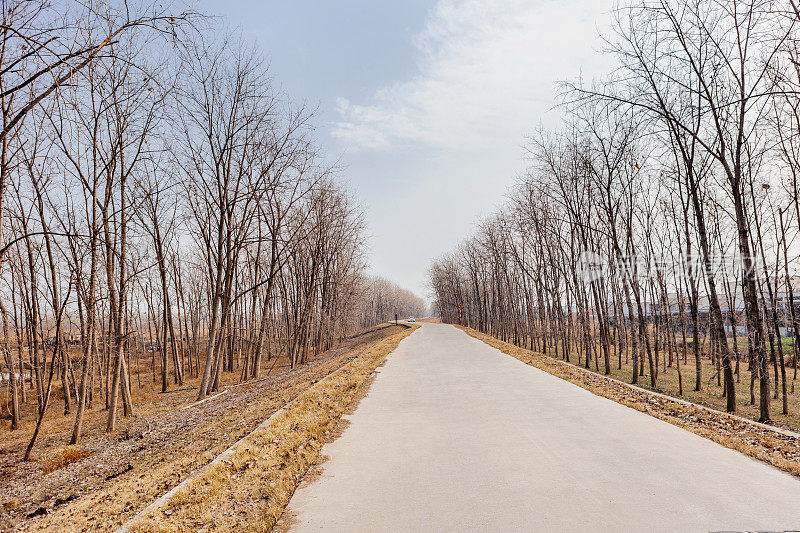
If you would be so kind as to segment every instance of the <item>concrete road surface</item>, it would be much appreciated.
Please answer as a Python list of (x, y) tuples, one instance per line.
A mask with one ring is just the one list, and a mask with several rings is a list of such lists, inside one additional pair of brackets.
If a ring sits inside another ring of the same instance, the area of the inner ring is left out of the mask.
[(293, 497), (284, 520), (295, 531), (611, 531), (769, 531), (800, 530), (800, 480), (667, 423), (612, 402), (520, 362), (448, 325), (426, 324), (402, 342), (390, 356), (340, 438), (322, 449), (330, 459), (324, 463), (321, 477), (302, 484)]

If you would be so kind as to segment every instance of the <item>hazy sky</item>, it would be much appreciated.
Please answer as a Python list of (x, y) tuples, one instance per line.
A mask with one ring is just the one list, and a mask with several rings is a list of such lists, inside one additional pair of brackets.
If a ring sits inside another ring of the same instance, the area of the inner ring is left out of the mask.
[(276, 84), (294, 98), (318, 107), (319, 140), (331, 159), (341, 161), (344, 176), (365, 207), (369, 229), (372, 270), (428, 298), (426, 271), (432, 260), (453, 248), (472, 231), (480, 217), (494, 211), (524, 168), (522, 158), (525, 136), (541, 126), (558, 126), (557, 82), (566, 79), (590, 79), (608, 71), (610, 61), (599, 52), (604, 47), (598, 35), (608, 27), (612, 0), (405, 0), (392, 2), (371, 0), (261, 0), (199, 0), (199, 10), (223, 16), (229, 26), (241, 29), (246, 39), (257, 42), (266, 53)]

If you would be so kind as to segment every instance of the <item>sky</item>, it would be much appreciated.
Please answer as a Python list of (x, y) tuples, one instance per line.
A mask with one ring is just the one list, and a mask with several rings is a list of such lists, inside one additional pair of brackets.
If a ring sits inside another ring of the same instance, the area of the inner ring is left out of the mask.
[(611, 0), (419, 0), (385, 1), (363, 0), (198, 0), (197, 10), (220, 17), (224, 25), (241, 32), (245, 40), (255, 42), (266, 54), (275, 85), (296, 100), (317, 108), (318, 139), (328, 158), (340, 166), (343, 179), (364, 206), (369, 237), (370, 272), (387, 278), (429, 300), (427, 270), (432, 261), (453, 249), (473, 232), (482, 217), (495, 213), (526, 166), (523, 159), (526, 137), (541, 128), (557, 129), (564, 114), (559, 105), (559, 81), (600, 78), (611, 69), (611, 59), (602, 53), (610, 22)]

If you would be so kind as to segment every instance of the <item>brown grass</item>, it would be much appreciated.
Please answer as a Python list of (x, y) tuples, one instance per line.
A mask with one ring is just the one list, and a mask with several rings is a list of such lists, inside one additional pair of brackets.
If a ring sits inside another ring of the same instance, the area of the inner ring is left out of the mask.
[(76, 462), (91, 456), (92, 452), (86, 450), (79, 446), (72, 446), (56, 451), (46, 462), (44, 468), (44, 473), (47, 474)]
[(0, 531), (17, 529), (59, 531), (98, 530), (113, 531), (157, 498), (205, 466), (227, 448), (251, 432), (270, 415), (316, 383), (377, 343), (406, 328), (394, 325), (373, 328), (347, 339), (340, 345), (291, 370), (277, 367), (269, 377), (237, 384), (238, 375), (227, 376), (226, 393), (204, 403), (186, 408), (195, 402), (197, 391), (186, 384), (180, 391), (157, 395), (157, 403), (135, 404), (135, 417), (121, 418), (119, 430), (107, 435), (104, 431), (104, 414), (97, 405), (87, 416), (86, 437), (81, 444), (83, 449), (93, 453), (91, 457), (74, 462), (45, 475), (45, 463), (67, 443), (72, 417), (61, 416), (55, 409), (46, 419), (42, 435), (35, 448), (34, 460), (26, 463), (20, 460), (29, 436), (28, 431), (4, 433), (0, 445)]
[(279, 519), (301, 479), (318, 458), (321, 447), (336, 431), (337, 421), (356, 398), (374, 370), (413, 329), (409, 329), (384, 339), (309, 389), (234, 446), (232, 454), (212, 465), (208, 471), (185, 484), (165, 506), (137, 519), (131, 527), (132, 531), (158, 531), (235, 530), (262, 531), (271, 529)]
[[(664, 367), (664, 358), (668, 355), (663, 352), (659, 354), (660, 362), (656, 388), (651, 387), (648, 365), (645, 360), (644, 374), (639, 376), (639, 387), (651, 390), (723, 411), (726, 407), (726, 399), (722, 394), (722, 387), (717, 380), (717, 371), (710, 357), (706, 355), (701, 357), (701, 387), (699, 391), (694, 390), (696, 374), (695, 363), (691, 347), (688, 347), (687, 363), (680, 361), (683, 395), (680, 390), (676, 365)], [(796, 387), (792, 369), (787, 364), (786, 372), (788, 393), (787, 397), (788, 411), (785, 415), (781, 413), (781, 399), (772, 399), (770, 405), (770, 415), (774, 425), (800, 433), (800, 387)], [(760, 415), (758, 401), (758, 383), (755, 384), (756, 403), (750, 404), (750, 374), (747, 363), (744, 359), (746, 351), (745, 346), (740, 364), (740, 379), (735, 385), (737, 414), (756, 421)], [(632, 372), (632, 361), (626, 362), (624, 358), (620, 369), (616, 355), (612, 351), (610, 376), (624, 382), (630, 383)], [(771, 363), (769, 367), (771, 388), (774, 392), (775, 378)], [(599, 372), (604, 372), (604, 365), (600, 357)], [(577, 362), (577, 355), (572, 353), (571, 358), (573, 363)], [(595, 372), (595, 363), (591, 361), (591, 370)], [(791, 352), (785, 352), (783, 356), (787, 357)]]
[(519, 360), (599, 395), (665, 421), (754, 458), (765, 462), (794, 475), (800, 476), (800, 439), (794, 434), (774, 429), (740, 417), (727, 414), (702, 406), (674, 399), (621, 382), (544, 355), (502, 341), (469, 328), (458, 326), (468, 334)]

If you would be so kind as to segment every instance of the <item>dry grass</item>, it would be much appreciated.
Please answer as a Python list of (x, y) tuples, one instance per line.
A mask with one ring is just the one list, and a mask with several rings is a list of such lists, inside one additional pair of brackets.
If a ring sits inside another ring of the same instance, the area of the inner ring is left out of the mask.
[(800, 476), (800, 440), (794, 434), (779, 431), (740, 417), (730, 415), (701, 406), (677, 400), (624, 383), (532, 351), (502, 341), (469, 328), (458, 326), (468, 334), (521, 361), (579, 386), (596, 394), (668, 422), (723, 445), (765, 462), (794, 475)]
[(91, 456), (93, 453), (78, 446), (68, 447), (56, 451), (46, 462), (44, 468), (44, 473), (47, 474), (81, 460)]
[(81, 443), (82, 449), (94, 453), (90, 456), (44, 475), (45, 462), (64, 448), (68, 435), (66, 418), (55, 413), (35, 450), (35, 460), (27, 463), (19, 461), (29, 435), (5, 433), (0, 445), (0, 531), (21, 529), (55, 531), (115, 530), (154, 500), (205, 466), (227, 448), (254, 430), (264, 419), (349, 361), (391, 335), (406, 330), (402, 325), (373, 328), (347, 339), (337, 347), (292, 370), (276, 368), (270, 377), (225, 386), (226, 393), (204, 403), (186, 408), (195, 402), (196, 390), (190, 388), (159, 395), (159, 403), (136, 405), (136, 417), (120, 418), (120, 429), (112, 434), (104, 434), (102, 411), (88, 417), (86, 437)]
[[(172, 410), (177, 406), (194, 400), (201, 377), (186, 376), (185, 383), (180, 386), (174, 384), (172, 375), (169, 376), (168, 394), (160, 393), (160, 378), (153, 380), (149, 368), (149, 361), (144, 361), (137, 377), (136, 364), (131, 365), (131, 392), (135, 414), (135, 418), (123, 418), (120, 411), (117, 434), (121, 434), (130, 428), (131, 423), (137, 419), (154, 417)], [(64, 415), (63, 391), (59, 379), (54, 378), (48, 410), (42, 425), (40, 436), (33, 450), (33, 460), (45, 458), (65, 442), (69, 440), (74, 422), (75, 403), (73, 399), (71, 414)], [(10, 431), (10, 417), (0, 418), (0, 432), (3, 436), (0, 446), (0, 454), (16, 454), (27, 445), (36, 423), (37, 413), (37, 404), (34, 392), (26, 381), (28, 401), (20, 406), (22, 415), (19, 430)], [(89, 437), (97, 433), (103, 434), (108, 413), (104, 408), (103, 401), (95, 389), (94, 405), (85, 411), (83, 435)], [(222, 387), (238, 384), (238, 372), (231, 373), (225, 372), (221, 377)], [(6, 394), (0, 402), (0, 409), (3, 413), (10, 412), (9, 399)]]
[[(135, 418), (149, 418), (172, 411), (176, 406), (191, 403), (196, 396), (201, 376), (186, 374), (182, 385), (176, 385), (171, 365), (169, 369), (167, 394), (161, 392), (160, 353), (153, 359), (152, 354), (133, 352), (128, 354), (131, 380), (131, 394)], [(64, 397), (60, 379), (54, 376), (47, 412), (33, 454), (34, 459), (46, 457), (70, 438), (74, 420), (75, 400), (72, 401), (72, 413), (64, 415)], [(26, 374), (25, 388), (28, 397), (26, 402), (21, 404), (21, 416), (19, 429), (11, 432), (11, 399), (6, 390), (7, 382), (2, 382), (3, 393), (0, 397), (0, 434), (4, 435), (0, 443), (0, 455), (17, 452), (17, 448), (26, 446), (36, 424), (38, 408), (33, 387)], [(94, 432), (104, 433), (107, 416), (102, 399), (96, 389), (93, 405), (84, 412), (84, 435), (90, 435)], [(290, 370), (290, 359), (283, 353), (263, 363), (262, 376), (276, 375)], [(236, 371), (221, 373), (221, 388), (238, 385), (242, 379), (238, 361)], [(76, 375), (79, 371), (82, 352), (80, 348), (71, 347), (69, 351)], [(130, 418), (124, 418), (120, 415), (117, 425), (119, 435), (129, 429)], [(317, 356), (310, 352), (309, 361)]]
[[(727, 400), (722, 394), (722, 387), (717, 380), (717, 371), (709, 356), (701, 357), (701, 390), (693, 391), (696, 376), (695, 363), (691, 348), (688, 348), (687, 362), (680, 361), (683, 394), (680, 394), (676, 365), (664, 367), (662, 362), (667, 354), (662, 352), (660, 356), (661, 360), (656, 387), (651, 387), (648, 366), (646, 362), (644, 375), (639, 376), (638, 386), (719, 410), (725, 410)], [(792, 368), (786, 367), (788, 393), (787, 397), (788, 415), (781, 414), (781, 399), (771, 399), (770, 415), (774, 425), (800, 433), (800, 387), (795, 387)], [(758, 383), (755, 384), (756, 403), (750, 404), (750, 376), (746, 361), (742, 360), (740, 364), (740, 381), (735, 385), (737, 409), (737, 414), (756, 421), (760, 416), (758, 402)], [(630, 384), (632, 372), (632, 361), (623, 361), (620, 369), (616, 356), (612, 354), (610, 376)], [(769, 365), (771, 386), (774, 387), (775, 381), (771, 364)], [(600, 373), (605, 369), (601, 358), (599, 365)], [(577, 356), (572, 353), (572, 362), (577, 362)], [(591, 370), (595, 370), (594, 361), (591, 361)]]
[(333, 432), (339, 418), (353, 401), (374, 370), (413, 328), (385, 338), (309, 389), (234, 446), (230, 455), (212, 465), (208, 471), (186, 483), (165, 506), (137, 519), (131, 527), (132, 531), (158, 531), (235, 530), (262, 531), (271, 529), (282, 514), (300, 480), (317, 459), (321, 448)]

